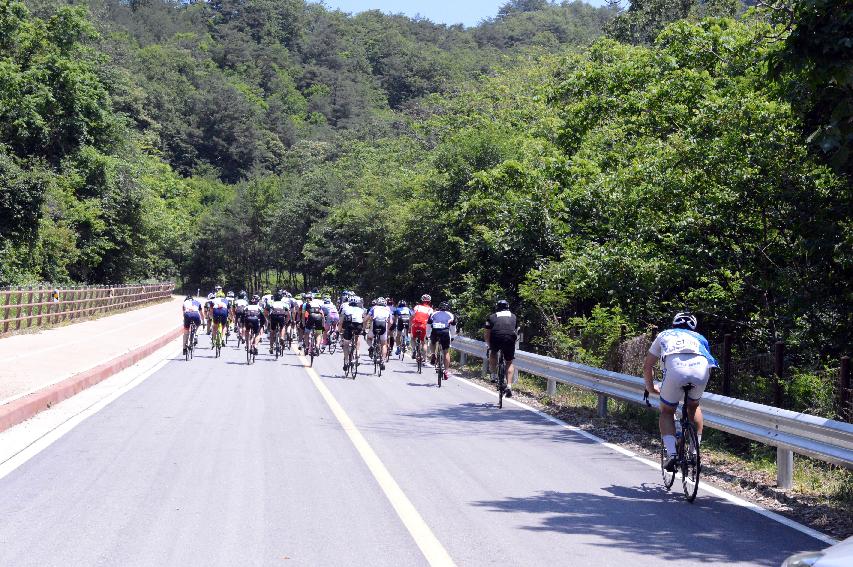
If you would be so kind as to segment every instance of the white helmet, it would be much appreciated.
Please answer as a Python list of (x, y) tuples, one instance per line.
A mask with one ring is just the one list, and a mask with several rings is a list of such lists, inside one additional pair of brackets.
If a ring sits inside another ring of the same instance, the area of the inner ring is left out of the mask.
[(688, 312), (680, 312), (674, 316), (672, 323), (673, 328), (686, 328), (692, 331), (694, 331), (698, 325), (698, 322), (695, 316)]

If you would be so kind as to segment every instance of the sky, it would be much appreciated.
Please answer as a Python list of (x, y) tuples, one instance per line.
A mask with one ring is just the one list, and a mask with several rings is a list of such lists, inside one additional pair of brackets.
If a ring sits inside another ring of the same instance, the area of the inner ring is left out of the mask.
[[(476, 26), (481, 20), (494, 17), (497, 13), (500, 6), (506, 3), (506, 0), (417, 0), (413, 1), (401, 0), (324, 0), (324, 4), (331, 8), (353, 13), (374, 9), (378, 9), (384, 12), (403, 13), (409, 16), (419, 15), (434, 22), (449, 24), (462, 23), (467, 26)], [(600, 5), (601, 1), (594, 0), (589, 3)]]

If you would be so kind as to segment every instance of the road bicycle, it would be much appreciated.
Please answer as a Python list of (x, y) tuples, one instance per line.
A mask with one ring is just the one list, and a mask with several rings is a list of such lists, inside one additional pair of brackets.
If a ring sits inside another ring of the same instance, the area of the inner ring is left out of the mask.
[(310, 362), (310, 366), (313, 367), (313, 363), (315, 356), (319, 356), (319, 351), (317, 345), (317, 332), (314, 328), (310, 331), (310, 335), (309, 342), (310, 340), (309, 348)]
[[(666, 471), (665, 466), (668, 461), (668, 457), (665, 447), (661, 448), (660, 458), (662, 479), (666, 490), (671, 489), (677, 473), (681, 472), (683, 493), (687, 501), (692, 503), (697, 496), (701, 466), (701, 455), (696, 428), (690, 417), (687, 409), (688, 393), (695, 385), (688, 383), (683, 386), (684, 398), (680, 417), (676, 423), (676, 469), (672, 471)], [(651, 407), (648, 397), (649, 393), (645, 390), (644, 399), (647, 406)]]
[(214, 324), (214, 329), (212, 339), (212, 347), (215, 351), (215, 357), (218, 358), (221, 356), (221, 351), (223, 344), (222, 324)]
[(329, 342), (328, 346), (329, 354), (333, 355), (336, 351), (339, 340), (339, 331), (332, 329), (328, 334), (328, 338)]
[(193, 356), (194, 347), (196, 342), (196, 338), (197, 326), (195, 322), (191, 322), (188, 337), (188, 341), (186, 347), (185, 357), (187, 361), (191, 360)]
[(424, 361), (424, 357), (422, 347), (422, 340), (419, 336), (414, 341), (415, 357), (417, 365), (417, 373), (421, 375)]
[(275, 360), (277, 360), (283, 353), (283, 340), (280, 336), (280, 329), (281, 329), (278, 325), (274, 325), (272, 331), (272, 335), (274, 343), (274, 348), (273, 348)]
[(244, 341), (243, 333), (242, 332), (242, 328), (237, 328), (239, 327), (235, 325), (235, 329), (234, 331), (237, 336), (237, 348), (239, 349)]
[(357, 350), (357, 346), (359, 338), (359, 334), (353, 333), (347, 360), (347, 369), (344, 376), (351, 377), (354, 381), (358, 373), (359, 357)]
[(374, 333), (374, 342), (372, 354), (372, 357), (374, 365), (374, 372), (377, 376), (381, 377), (382, 373), (382, 366), (384, 362), (382, 358), (382, 351), (380, 339), (378, 334)]
[[(504, 397), (506, 393), (508, 380), (507, 379), (507, 366), (502, 351), (499, 350), (497, 360), (496, 380), (496, 385), (498, 393), (498, 407), (502, 409)], [(487, 361), (490, 356), (490, 349), (487, 349)]]
[(445, 368), (444, 367), (445, 362), (444, 350), (439, 340), (435, 344), (435, 351), (436, 361), (435, 368), (437, 376), (437, 382), (439, 389), (442, 385)]
[(399, 359), (403, 362), (406, 352), (410, 345), (410, 337), (408, 333), (408, 328), (404, 328), (402, 332), (402, 337), (401, 342), (398, 346), (399, 350)]
[(254, 363), (256, 355), (255, 354), (254, 342), (257, 334), (254, 330), (250, 330), (246, 346), (247, 364), (250, 365)]

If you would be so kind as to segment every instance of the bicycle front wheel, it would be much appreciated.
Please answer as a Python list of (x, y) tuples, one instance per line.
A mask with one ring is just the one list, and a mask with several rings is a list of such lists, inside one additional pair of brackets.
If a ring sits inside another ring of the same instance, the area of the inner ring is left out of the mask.
[(506, 391), (506, 372), (505, 363), (501, 356), (501, 358), (499, 361), (497, 372), (498, 378), (497, 383), (497, 387), (499, 395), (499, 402), (498, 407), (502, 408), (503, 399)]
[(683, 449), (681, 455), (681, 468), (683, 489), (685, 497), (688, 502), (693, 502), (697, 496), (701, 466), (701, 458), (697, 435), (694, 424), (688, 421), (683, 428)]

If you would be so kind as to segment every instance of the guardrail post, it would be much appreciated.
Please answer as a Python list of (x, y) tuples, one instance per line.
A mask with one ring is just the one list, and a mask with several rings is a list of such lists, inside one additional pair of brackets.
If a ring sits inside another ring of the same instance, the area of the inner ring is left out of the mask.
[[(516, 352), (520, 351), (520, 346), (523, 339), (523, 332), (519, 332), (517, 336), (516, 345)], [(513, 385), (517, 384), (518, 380), (518, 375), (519, 373), (517, 365), (513, 367), (514, 369), (512, 380)]]
[(775, 375), (774, 388), (774, 405), (778, 408), (782, 408), (783, 402), (782, 384), (784, 371), (784, 357), (785, 345), (783, 341), (778, 341), (775, 343), (774, 354), (774, 371)]
[(732, 374), (731, 359), (732, 335), (728, 333), (724, 335), (723, 348), (723, 377), (722, 392), (724, 396), (731, 396), (731, 378)]
[(465, 366), (467, 363), (467, 353), (462, 351), (460, 351), (460, 356), (459, 360), (460, 366)]
[(793, 451), (779, 447), (777, 447), (777, 487), (781, 489), (791, 489), (793, 485)]
[(599, 417), (607, 417), (607, 396), (602, 394), (597, 394), (597, 413)]
[(840, 361), (839, 380), (839, 416), (842, 421), (853, 421), (853, 403), (851, 403), (850, 356), (843, 356)]
[(547, 382), (547, 387), (546, 391), (547, 395), (551, 397), (555, 396), (557, 383), (555, 379), (548, 379)]

